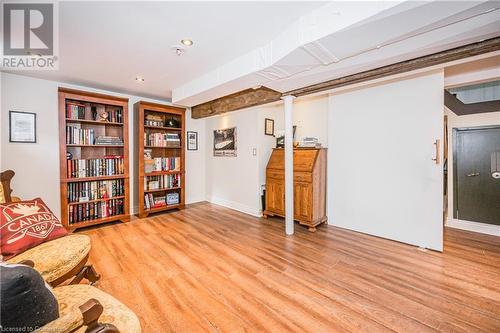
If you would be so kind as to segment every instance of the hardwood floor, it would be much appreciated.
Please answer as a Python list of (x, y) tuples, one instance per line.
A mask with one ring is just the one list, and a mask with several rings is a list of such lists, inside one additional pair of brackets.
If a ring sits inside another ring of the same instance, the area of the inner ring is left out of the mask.
[(140, 317), (144, 332), (388, 332), (500, 332), (500, 238), (449, 229), (445, 231), (445, 252), (421, 251), (414, 247), (333, 227), (320, 226), (315, 234), (296, 225), (296, 235), (285, 238), (282, 219), (259, 219), (215, 205), (199, 204), (180, 211), (154, 216), (124, 224), (111, 225), (82, 231), (92, 237), (91, 261), (102, 276), (98, 286), (126, 304)]

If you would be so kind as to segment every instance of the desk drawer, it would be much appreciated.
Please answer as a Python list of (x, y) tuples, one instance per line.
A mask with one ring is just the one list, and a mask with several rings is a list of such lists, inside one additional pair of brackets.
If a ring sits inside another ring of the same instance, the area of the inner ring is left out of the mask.
[(304, 182), (311, 183), (312, 181), (312, 174), (308, 172), (294, 172), (294, 181), (297, 182)]
[(268, 169), (266, 173), (266, 178), (280, 179), (284, 179), (284, 173), (282, 170), (278, 170)]

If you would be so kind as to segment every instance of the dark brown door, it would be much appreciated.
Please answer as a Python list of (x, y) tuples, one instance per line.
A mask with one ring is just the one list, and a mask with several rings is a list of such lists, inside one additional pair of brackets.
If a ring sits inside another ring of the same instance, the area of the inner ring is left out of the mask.
[(454, 216), (459, 219), (469, 221), (500, 225), (500, 178), (496, 178), (498, 174), (493, 174), (496, 168), (497, 154), (500, 154), (500, 127), (485, 128), (459, 129), (455, 130), (455, 146), (454, 197), (455, 203)]

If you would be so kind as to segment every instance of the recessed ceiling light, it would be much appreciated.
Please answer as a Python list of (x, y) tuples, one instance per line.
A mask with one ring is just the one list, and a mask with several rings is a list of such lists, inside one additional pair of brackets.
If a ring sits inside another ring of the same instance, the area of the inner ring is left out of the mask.
[(381, 45), (377, 45), (376, 48), (376, 49), (380, 49), (381, 47)]
[(143, 82), (146, 80), (142, 77), (137, 76), (136, 79), (137, 82)]
[(190, 39), (183, 39), (182, 38), (181, 43), (186, 46), (191, 46), (193, 45), (193, 41)]

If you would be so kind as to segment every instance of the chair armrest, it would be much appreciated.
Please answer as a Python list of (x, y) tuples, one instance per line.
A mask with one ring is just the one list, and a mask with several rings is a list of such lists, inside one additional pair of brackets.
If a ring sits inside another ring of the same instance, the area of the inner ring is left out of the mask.
[(11, 196), (11, 202), (18, 202), (22, 201), (19, 197), (13, 196)]
[(53, 332), (64, 333), (69, 333), (84, 325), (84, 320), (83, 315), (79, 308), (73, 307), (66, 313), (62, 316), (38, 329), (33, 332), (38, 333)]
[(70, 333), (83, 326), (87, 326), (86, 333), (120, 333), (114, 325), (108, 324), (102, 324), (98, 323), (98, 320), (103, 311), (103, 307), (97, 299), (90, 299), (78, 308), (74, 307), (66, 314), (36, 330), (35, 333), (55, 332), (62, 333)]

